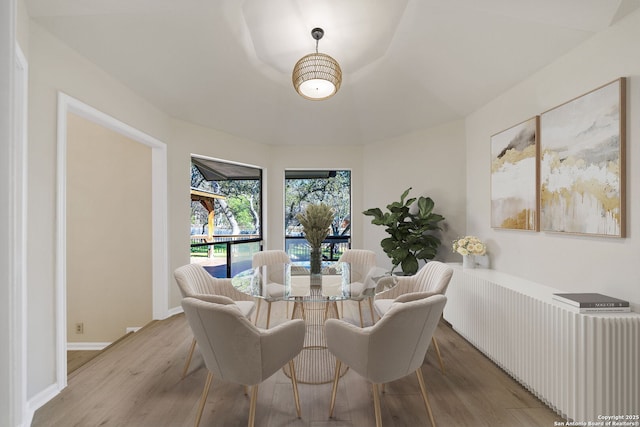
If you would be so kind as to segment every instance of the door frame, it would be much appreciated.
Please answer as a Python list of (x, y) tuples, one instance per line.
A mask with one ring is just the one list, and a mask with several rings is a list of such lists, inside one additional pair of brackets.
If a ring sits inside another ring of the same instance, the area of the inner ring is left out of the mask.
[(56, 253), (56, 375), (58, 388), (62, 390), (67, 384), (67, 356), (66, 267), (67, 263), (66, 248), (66, 222), (67, 142), (67, 114), (72, 113), (120, 134), (151, 148), (152, 221), (152, 319), (165, 319), (168, 315), (169, 288), (168, 271), (167, 176), (167, 149), (166, 144), (153, 137), (62, 92), (58, 92), (57, 143)]

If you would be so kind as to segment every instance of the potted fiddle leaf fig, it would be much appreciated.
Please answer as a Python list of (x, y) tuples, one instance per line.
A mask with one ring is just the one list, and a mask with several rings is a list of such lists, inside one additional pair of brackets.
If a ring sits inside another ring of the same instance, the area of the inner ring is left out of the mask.
[[(363, 211), (364, 215), (373, 217), (371, 224), (384, 226), (389, 236), (381, 241), (381, 246), (392, 261), (393, 266), (391, 273), (400, 265), (404, 275), (412, 275), (417, 272), (419, 265), (419, 260), (428, 260), (434, 258), (441, 243), (439, 238), (432, 233), (436, 230), (442, 230), (438, 223), (444, 220), (443, 216), (433, 212), (434, 204), (433, 200), (428, 197), (411, 198), (406, 199), (411, 189), (411, 187), (401, 195), (399, 202), (394, 202), (386, 206), (388, 211), (384, 212), (379, 208), (374, 208)], [(417, 209), (410, 209), (417, 200)]]
[(334, 212), (332, 208), (324, 203), (308, 205), (304, 212), (297, 215), (296, 218), (303, 227), (303, 233), (311, 248), (310, 259), (310, 269), (312, 274), (321, 274), (321, 245), (324, 240), (329, 234), (334, 217)]

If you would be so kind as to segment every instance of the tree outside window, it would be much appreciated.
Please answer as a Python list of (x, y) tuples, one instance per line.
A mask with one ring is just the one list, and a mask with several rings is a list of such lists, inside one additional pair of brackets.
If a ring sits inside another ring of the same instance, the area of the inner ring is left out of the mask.
[(347, 170), (330, 171), (326, 170), (286, 170), (285, 175), (285, 235), (287, 243), (287, 251), (294, 260), (299, 257), (306, 259), (301, 247), (305, 245), (301, 225), (296, 218), (297, 214), (303, 212), (307, 205), (324, 203), (332, 207), (335, 213), (334, 221), (331, 226), (332, 232), (323, 248), (323, 254), (325, 259), (335, 260), (344, 249), (348, 247), (351, 233), (351, 171)]

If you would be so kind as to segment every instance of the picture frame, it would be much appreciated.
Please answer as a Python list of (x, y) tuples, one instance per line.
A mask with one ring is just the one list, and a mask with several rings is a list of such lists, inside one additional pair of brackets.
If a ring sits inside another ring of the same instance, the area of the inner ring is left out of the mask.
[(626, 119), (626, 79), (622, 77), (541, 114), (540, 121), (540, 222), (542, 231), (587, 235), (614, 237), (625, 237), (626, 229), (625, 183)]
[(498, 133), (491, 136), (491, 228), (533, 231), (539, 231), (539, 199), (538, 195), (539, 171), (538, 164), (539, 142), (539, 117), (535, 116)]

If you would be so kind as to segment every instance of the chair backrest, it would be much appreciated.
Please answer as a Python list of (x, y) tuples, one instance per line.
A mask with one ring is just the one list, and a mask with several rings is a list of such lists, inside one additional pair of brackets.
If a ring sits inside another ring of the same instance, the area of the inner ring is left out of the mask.
[[(394, 303), (387, 313), (375, 325), (371, 327), (366, 356), (366, 366), (360, 367), (349, 365), (355, 370), (368, 378), (375, 383), (384, 383), (401, 378), (415, 371), (422, 365), (425, 355), (446, 303), (446, 297), (442, 295), (435, 295), (430, 297), (404, 303)], [(359, 372), (364, 368), (367, 372)]]
[(252, 267), (254, 268), (265, 265), (269, 265), (287, 263), (291, 263), (290, 258), (286, 252), (282, 250), (266, 250), (254, 253), (252, 257)]
[(215, 294), (215, 282), (210, 274), (199, 264), (190, 264), (177, 268), (174, 272), (174, 276), (183, 297), (183, 298), (190, 297), (201, 294)]
[(261, 365), (260, 356), (260, 332), (241, 312), (235, 305), (222, 305), (191, 298), (184, 298), (182, 304), (186, 317), (202, 353), (206, 367), (217, 377), (241, 384), (256, 384), (262, 381), (260, 370)]
[[(181, 302), (185, 315), (200, 349), (206, 366), (216, 377), (240, 384), (249, 385), (258, 384), (270, 376), (299, 352), (302, 347), (304, 339), (304, 322), (300, 320), (292, 320), (278, 326), (282, 329), (288, 328), (286, 336), (283, 335), (273, 342), (269, 341), (270, 335), (275, 333), (275, 328), (265, 332), (257, 328), (243, 315), (236, 305), (225, 305), (208, 302), (193, 298), (186, 298)], [(282, 347), (290, 347), (284, 351)]]
[[(229, 298), (233, 301), (254, 301), (251, 296), (235, 289), (231, 278), (214, 278), (208, 271), (198, 264), (190, 264), (177, 268), (173, 273), (183, 298), (190, 297), (194, 297), (202, 299), (204, 295), (214, 295)], [(208, 298), (204, 300), (209, 300), (214, 302), (223, 300)]]
[(283, 284), (285, 281), (285, 272), (284, 265), (292, 263), (287, 253), (281, 250), (267, 250), (254, 253), (252, 257), (252, 266), (254, 269), (258, 267), (265, 267), (261, 273), (266, 276), (268, 281), (271, 282)]
[(364, 282), (368, 274), (376, 265), (376, 255), (374, 251), (359, 249), (346, 249), (341, 256), (338, 261), (341, 262), (349, 263), (350, 265), (351, 282)]
[(423, 266), (414, 277), (415, 283), (415, 292), (433, 292), (441, 294), (445, 294), (454, 270), (450, 266), (438, 261), (430, 261)]

